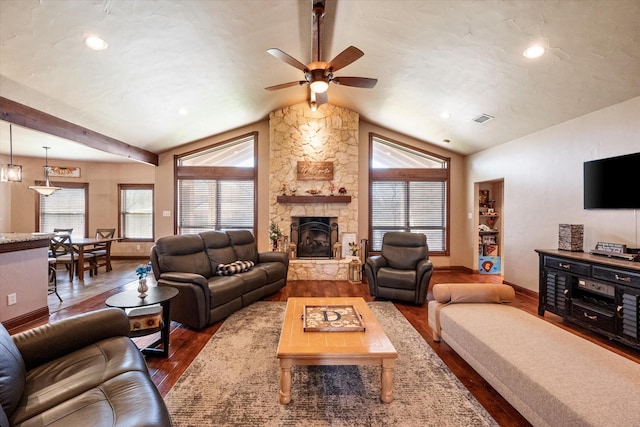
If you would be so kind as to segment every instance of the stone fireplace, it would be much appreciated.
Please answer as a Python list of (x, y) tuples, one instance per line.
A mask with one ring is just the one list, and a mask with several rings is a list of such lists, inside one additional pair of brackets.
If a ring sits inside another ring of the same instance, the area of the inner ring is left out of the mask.
[(328, 259), (333, 258), (333, 246), (339, 239), (339, 231), (338, 224), (329, 217), (298, 217), (292, 219), (290, 233), (290, 240), (297, 245), (297, 259), (311, 258)]
[[(358, 233), (358, 180), (359, 150), (358, 144), (359, 116), (356, 112), (325, 103), (313, 113), (306, 102), (273, 111), (269, 116), (270, 140), (269, 191), (270, 195), (269, 220), (275, 222), (285, 235), (289, 232), (289, 241), (298, 245), (297, 258), (290, 261), (289, 278), (293, 280), (315, 279), (320, 280), (347, 280), (348, 261), (331, 259), (333, 243), (341, 241), (341, 233)], [(298, 180), (297, 161), (333, 162), (333, 180)], [(311, 193), (330, 197), (331, 184), (336, 189), (344, 187), (352, 200), (347, 203), (336, 202), (329, 197), (314, 197)], [(318, 224), (301, 227), (300, 218), (328, 218), (329, 234), (323, 231), (321, 238)], [(295, 188), (295, 200), (280, 203), (277, 196), (290, 195)]]

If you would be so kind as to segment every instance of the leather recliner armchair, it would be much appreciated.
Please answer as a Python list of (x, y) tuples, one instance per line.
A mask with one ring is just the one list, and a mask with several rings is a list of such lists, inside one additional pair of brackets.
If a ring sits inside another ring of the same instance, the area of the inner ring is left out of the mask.
[(123, 310), (116, 308), (106, 308), (70, 317), (44, 325), (10, 336), (6, 329), (0, 324), (0, 427), (35, 426), (104, 426), (169, 427), (173, 424), (163, 399), (152, 380), (143, 355), (128, 335), (130, 330), (129, 319)]
[(368, 281), (371, 295), (376, 297), (410, 302), (420, 305), (425, 303), (430, 279), (433, 271), (433, 267), (429, 257), (428, 245), (424, 234), (405, 232), (387, 232), (383, 237), (381, 254), (367, 258), (364, 267)]

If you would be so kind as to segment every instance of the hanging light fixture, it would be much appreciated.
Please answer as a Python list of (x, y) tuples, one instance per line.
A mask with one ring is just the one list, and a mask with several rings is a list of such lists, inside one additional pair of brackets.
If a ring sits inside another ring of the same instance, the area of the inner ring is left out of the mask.
[(42, 146), (45, 150), (45, 165), (44, 169), (45, 185), (39, 185), (29, 186), (30, 189), (32, 189), (45, 196), (48, 196), (61, 189), (61, 187), (51, 186), (49, 179), (49, 172), (50, 170), (48, 166), (48, 151), (51, 147)]
[(5, 182), (9, 181), (14, 182), (22, 182), (22, 166), (13, 164), (12, 143), (12, 126), (10, 123), (9, 127), (10, 135), (10, 164), (4, 164), (0, 166), (0, 180)]

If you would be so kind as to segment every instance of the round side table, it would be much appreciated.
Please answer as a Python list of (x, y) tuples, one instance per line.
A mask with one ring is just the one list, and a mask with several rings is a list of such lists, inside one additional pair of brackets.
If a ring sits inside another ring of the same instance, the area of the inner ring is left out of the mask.
[[(159, 355), (167, 359), (169, 352), (170, 314), (170, 302), (179, 292), (176, 288), (165, 286), (159, 287), (149, 287), (146, 298), (139, 298), (137, 290), (126, 291), (113, 295), (106, 300), (105, 304), (110, 307), (115, 307), (123, 309), (144, 307), (156, 304), (160, 304), (162, 308), (162, 324), (160, 330), (160, 339), (149, 345), (148, 347), (141, 349), (142, 353), (146, 355)], [(135, 336), (145, 335), (145, 330), (136, 331)], [(157, 332), (157, 329), (149, 329), (148, 334)], [(161, 348), (157, 347), (162, 344)]]

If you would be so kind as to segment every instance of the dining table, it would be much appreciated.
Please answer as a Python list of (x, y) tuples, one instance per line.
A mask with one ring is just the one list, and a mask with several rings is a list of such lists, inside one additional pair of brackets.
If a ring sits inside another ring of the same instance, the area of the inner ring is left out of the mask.
[(91, 267), (85, 267), (84, 259), (85, 253), (89, 251), (99, 244), (101, 245), (106, 243), (106, 256), (109, 261), (110, 259), (111, 242), (122, 240), (118, 237), (101, 238), (91, 237), (78, 238), (74, 237), (72, 240), (72, 244), (77, 250), (77, 277), (80, 282), (84, 282), (84, 274), (85, 270), (91, 270)]

